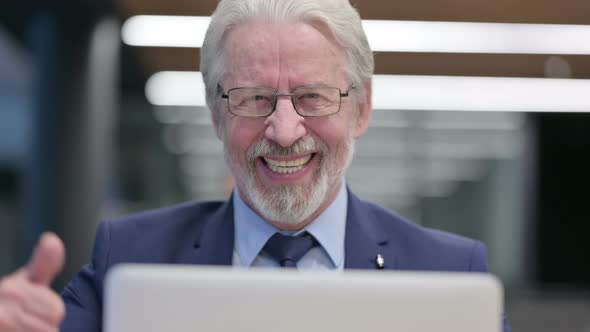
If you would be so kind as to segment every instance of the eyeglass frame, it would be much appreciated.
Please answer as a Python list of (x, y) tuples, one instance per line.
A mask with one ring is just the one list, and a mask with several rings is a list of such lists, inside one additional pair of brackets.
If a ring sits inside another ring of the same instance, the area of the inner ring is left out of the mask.
[[(342, 97), (349, 97), (351, 90), (358, 88), (353, 82), (344, 93), (340, 88), (328, 86), (304, 86), (298, 87), (294, 89), (289, 93), (280, 93), (277, 89), (266, 87), (261, 87), (257, 86), (253, 87), (237, 87), (229, 89), (226, 93), (221, 93), (221, 98), (227, 100), (228, 111), (233, 115), (242, 117), (251, 118), (261, 118), (269, 116), (276, 111), (276, 108), (279, 97), (290, 97), (290, 99), (294, 109), (298, 115), (308, 118), (328, 116), (336, 114), (341, 111)], [(231, 111), (231, 106), (229, 103), (229, 93), (234, 90), (244, 89), (245, 88), (258, 88), (275, 91), (274, 98), (273, 106), (268, 114), (264, 115), (251, 116), (243, 115), (236, 114)], [(339, 96), (338, 110), (334, 112), (329, 114), (315, 115), (305, 115), (300, 113), (295, 104), (294, 99), (294, 95), (293, 91), (300, 89), (309, 89), (311, 88), (329, 88), (338, 90)]]

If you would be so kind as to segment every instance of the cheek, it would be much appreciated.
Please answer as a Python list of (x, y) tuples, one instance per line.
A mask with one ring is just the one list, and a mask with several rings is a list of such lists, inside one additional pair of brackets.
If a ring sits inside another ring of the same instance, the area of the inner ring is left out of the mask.
[(236, 118), (225, 119), (224, 127), (225, 129), (225, 136), (224, 143), (227, 149), (230, 153), (235, 162), (236, 155), (240, 161), (243, 159), (249, 147), (257, 141), (262, 133), (263, 127), (259, 122), (252, 121), (252, 119)]
[(338, 150), (339, 147), (343, 145), (348, 141), (351, 131), (351, 119), (347, 117), (332, 118), (328, 117), (309, 126), (309, 129), (313, 131), (316, 135), (326, 143), (331, 151)]

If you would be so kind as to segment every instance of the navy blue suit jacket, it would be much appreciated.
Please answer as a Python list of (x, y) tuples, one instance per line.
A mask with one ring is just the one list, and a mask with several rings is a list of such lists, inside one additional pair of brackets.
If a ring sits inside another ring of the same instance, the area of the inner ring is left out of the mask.
[[(115, 264), (127, 262), (146, 263), (231, 265), (234, 246), (233, 205), (231, 200), (226, 202), (187, 203), (180, 205), (137, 214), (101, 223), (98, 229), (91, 262), (64, 288), (62, 296), (66, 304), (67, 315), (61, 327), (61, 332), (101, 332), (103, 290), (105, 273)], [(362, 201), (349, 192), (348, 211), (345, 238), (345, 269), (375, 269), (375, 256), (380, 253), (385, 259), (384, 269), (444, 271), (468, 271), (487, 272), (485, 247), (481, 242), (440, 231), (425, 228), (407, 221), (376, 205)], [(505, 324), (505, 332), (510, 330)]]

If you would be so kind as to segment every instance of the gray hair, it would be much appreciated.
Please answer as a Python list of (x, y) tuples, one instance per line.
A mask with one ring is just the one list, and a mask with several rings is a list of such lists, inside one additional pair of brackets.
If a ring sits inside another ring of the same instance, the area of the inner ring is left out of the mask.
[(208, 107), (215, 113), (220, 110), (221, 97), (220, 83), (224, 73), (224, 40), (226, 33), (238, 25), (259, 17), (266, 17), (280, 22), (290, 20), (312, 21), (322, 23), (326, 25), (344, 51), (347, 64), (345, 71), (352, 83), (357, 87), (356, 92), (360, 97), (365, 94), (364, 84), (370, 81), (374, 68), (374, 59), (361, 23), (361, 18), (356, 9), (352, 7), (348, 0), (221, 0), (212, 16), (201, 51), (200, 69), (206, 89), (206, 98)]

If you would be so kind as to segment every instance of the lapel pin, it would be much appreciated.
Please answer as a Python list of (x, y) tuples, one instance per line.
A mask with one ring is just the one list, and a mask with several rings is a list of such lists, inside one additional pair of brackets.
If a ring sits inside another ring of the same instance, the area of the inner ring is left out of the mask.
[(380, 269), (384, 269), (384, 259), (382, 255), (380, 254), (378, 254), (375, 259), (376, 268), (382, 270)]

